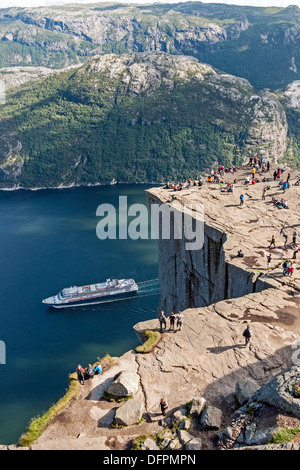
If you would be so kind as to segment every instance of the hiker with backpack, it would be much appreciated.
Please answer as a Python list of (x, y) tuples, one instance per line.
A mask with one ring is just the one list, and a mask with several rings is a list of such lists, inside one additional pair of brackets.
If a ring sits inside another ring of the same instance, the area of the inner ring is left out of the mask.
[(247, 346), (250, 341), (251, 336), (252, 338), (252, 333), (250, 329), (250, 327), (248, 324), (246, 328), (243, 332), (243, 335), (245, 339), (245, 346)]
[(94, 368), (93, 368), (90, 363), (87, 368), (86, 374), (87, 378), (93, 378), (95, 374)]
[(282, 265), (283, 269), (283, 276), (286, 276), (288, 272), (288, 262), (289, 261), (285, 260)]

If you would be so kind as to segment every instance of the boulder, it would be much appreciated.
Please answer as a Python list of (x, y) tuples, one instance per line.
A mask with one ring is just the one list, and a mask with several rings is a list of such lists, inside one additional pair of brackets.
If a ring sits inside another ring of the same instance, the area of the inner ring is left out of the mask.
[(208, 406), (203, 412), (201, 415), (201, 419), (200, 422), (202, 426), (206, 429), (219, 429), (221, 425), (222, 417), (222, 411), (216, 407)]
[(242, 405), (247, 402), (254, 393), (260, 388), (259, 386), (254, 380), (250, 379), (241, 379), (236, 382), (235, 392), (236, 394), (237, 399), (240, 405)]
[(125, 371), (120, 373), (112, 383), (106, 388), (105, 392), (112, 395), (119, 397), (129, 397), (134, 395), (138, 391), (139, 381), (139, 375), (133, 372), (129, 371)]
[(166, 450), (179, 450), (180, 446), (180, 444), (179, 439), (175, 438), (176, 439), (171, 440)]
[(116, 410), (115, 417), (115, 423), (125, 426), (129, 426), (138, 423), (141, 419), (144, 411), (144, 407), (143, 403), (139, 400), (133, 398), (125, 402), (125, 404), (121, 406)]
[(144, 442), (141, 447), (142, 451), (143, 450), (149, 451), (147, 450), (154, 451), (159, 450), (159, 448), (154, 440), (150, 438), (147, 438)]
[(179, 424), (179, 429), (184, 430), (188, 430), (190, 429), (192, 424), (190, 419), (186, 418), (184, 418)]
[(187, 408), (185, 406), (181, 406), (173, 415), (173, 420), (175, 423), (179, 423), (186, 418), (187, 412)]
[(295, 417), (300, 418), (300, 400), (296, 398), (293, 386), (300, 381), (300, 365), (295, 365), (286, 371), (278, 375), (266, 384), (255, 393), (252, 398), (253, 401), (262, 402), (266, 403), (282, 411)]
[(193, 439), (189, 441), (189, 442), (185, 444), (185, 450), (201, 450), (201, 439), (199, 438), (193, 438)]
[(192, 404), (191, 408), (190, 413), (193, 417), (199, 417), (204, 408), (206, 404), (206, 402), (205, 398), (201, 397), (197, 397), (192, 400)]
[(164, 438), (161, 443), (162, 444), (160, 444), (163, 449), (165, 449), (170, 444), (171, 440), (170, 438)]
[(188, 432), (184, 430), (179, 430), (178, 435), (179, 440), (182, 445), (184, 445), (189, 442), (195, 437)]

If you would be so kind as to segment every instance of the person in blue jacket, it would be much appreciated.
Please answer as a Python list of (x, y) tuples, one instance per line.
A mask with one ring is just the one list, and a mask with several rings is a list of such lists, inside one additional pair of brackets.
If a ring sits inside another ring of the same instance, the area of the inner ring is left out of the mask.
[(96, 374), (100, 374), (102, 372), (102, 368), (100, 363), (98, 363), (94, 370), (95, 375)]

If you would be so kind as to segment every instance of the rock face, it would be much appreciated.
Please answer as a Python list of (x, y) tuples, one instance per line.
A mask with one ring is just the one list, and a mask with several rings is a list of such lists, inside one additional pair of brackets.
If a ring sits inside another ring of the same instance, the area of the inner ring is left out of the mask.
[(52, 69), (44, 67), (19, 67), (5, 67), (0, 69), (0, 77), (1, 81), (5, 84), (5, 89), (8, 90), (11, 88), (17, 87), (25, 83), (39, 78), (45, 76), (55, 73)]
[[(161, 298), (159, 309), (167, 312), (183, 310), (187, 308), (204, 306), (224, 299), (230, 299), (254, 292), (259, 292), (267, 287), (271, 287), (271, 282), (267, 279), (260, 279), (254, 272), (250, 273), (236, 265), (226, 262), (224, 247), (227, 240), (227, 236), (221, 225), (217, 222), (204, 225), (204, 243), (201, 250), (186, 250), (186, 242), (185, 238), (166, 240), (162, 239), (158, 240), (159, 256), (159, 270), (161, 289)], [(150, 205), (168, 201), (164, 196), (161, 200), (160, 195), (165, 195), (160, 190), (150, 190), (147, 194)], [(204, 199), (205, 211), (210, 219), (212, 215), (207, 200)], [(174, 226), (171, 222), (170, 232), (172, 236)], [(214, 194), (212, 194), (212, 205), (214, 201)]]
[(193, 398), (192, 405), (190, 410), (190, 414), (193, 416), (200, 416), (206, 404), (206, 401), (204, 397), (201, 397), (197, 398)]
[[(251, 293), (259, 293), (270, 288), (282, 288), (285, 284), (280, 260), (289, 255), (286, 248), (279, 244), (275, 251), (271, 269), (266, 271), (266, 257), (272, 234), (277, 233), (278, 240), (284, 240), (278, 230), (278, 225), (289, 227), (289, 241), (292, 241), (292, 220), (297, 223), (293, 215), (299, 211), (298, 192), (297, 186), (292, 186), (289, 190), (289, 209), (278, 213), (278, 209), (272, 201), (272, 197), (279, 199), (283, 194), (277, 182), (272, 183), (271, 172), (265, 175), (271, 188), (266, 199), (262, 199), (263, 182), (252, 185), (245, 185), (245, 179), (252, 171), (246, 166), (235, 174), (225, 174), (226, 181), (236, 182), (233, 194), (222, 192), (216, 183), (209, 184), (205, 181), (200, 190), (197, 186), (178, 191), (155, 188), (146, 192), (150, 206), (154, 205), (171, 213), (182, 215), (187, 203), (191, 205), (193, 217), (198, 221), (197, 237), (200, 241), (203, 235), (203, 244), (200, 249), (187, 249), (187, 239), (183, 233), (175, 234), (172, 217), (170, 224), (165, 216), (164, 221), (170, 229), (170, 239), (158, 238), (159, 258), (159, 272), (161, 287), (161, 298), (159, 310), (164, 310), (168, 316), (170, 312), (208, 305), (227, 299), (220, 312), (233, 318), (247, 318), (248, 311), (244, 309), (246, 316), (240, 314), (235, 307), (235, 299)], [(268, 300), (263, 305), (257, 302), (256, 309), (263, 315), (268, 316)], [(280, 307), (285, 308), (287, 296), (281, 295), (278, 300)], [(242, 193), (245, 197), (245, 206), (241, 207), (239, 198)], [(237, 253), (240, 248), (246, 255), (242, 258), (238, 258)], [(299, 280), (298, 272), (295, 272), (293, 279)], [(163, 221), (160, 220), (160, 229), (163, 229)], [(259, 296), (253, 296), (253, 300), (259, 299)], [(293, 177), (294, 182), (297, 177), (296, 172)], [(184, 219), (180, 220), (184, 228)], [(259, 177), (263, 179), (264, 173)], [(169, 203), (170, 198), (174, 199)]]
[[(299, 366), (293, 366), (288, 370), (278, 375), (254, 393), (245, 404), (232, 415), (225, 429), (219, 435), (219, 446), (223, 448), (236, 448), (246, 446), (267, 445), (272, 438), (283, 426), (278, 418), (281, 414), (285, 416), (293, 417), (295, 424), (296, 422), (295, 418), (299, 418), (299, 399), (295, 398), (293, 386), (299, 379), (300, 370)], [(293, 429), (292, 425), (289, 426)]]
[(219, 429), (221, 425), (222, 419), (222, 411), (219, 409), (215, 407), (209, 406), (207, 406), (201, 415), (201, 418), (200, 422), (202, 426), (206, 429)]
[(176, 4), (134, 5), (66, 5), (35, 8), (17, 8), (5, 9), (0, 18), (0, 34), (1, 62), (2, 66), (29, 66), (64, 67), (82, 62), (95, 54), (110, 53), (162, 51), (174, 54), (187, 54), (196, 56), (220, 69), (249, 79), (254, 84), (254, 79), (263, 88), (279, 87), (299, 78), (298, 50), (299, 44), (299, 8), (282, 8), (275, 11), (231, 5), (217, 5), (198, 2), (188, 2)]
[[(213, 43), (237, 38), (241, 31), (248, 29), (248, 21), (243, 14), (236, 13), (230, 22), (220, 19), (216, 21), (212, 17), (204, 18), (197, 12), (191, 12), (188, 16), (175, 6), (160, 11), (157, 7), (153, 7), (149, 16), (149, 7), (117, 5), (113, 8), (102, 6), (74, 5), (67, 8), (63, 6), (32, 8), (16, 8), (5, 11), (0, 20), (0, 39), (6, 43), (6, 48), (12, 42), (15, 46), (14, 51), (20, 52), (6, 59), (9, 65), (26, 65), (34, 63), (34, 65), (52, 65), (54, 59), (57, 65), (64, 66), (77, 63), (95, 52), (122, 52), (161, 51), (175, 53), (186, 50), (193, 51), (199, 45), (205, 43)], [(37, 59), (31, 48), (40, 48), (40, 63), (36, 63)], [(16, 47), (21, 44), (24, 49)]]
[(106, 392), (109, 394), (119, 397), (129, 397), (134, 395), (138, 391), (139, 383), (139, 378), (138, 374), (129, 371), (125, 371), (120, 373), (116, 379), (107, 387)]
[(201, 450), (202, 446), (201, 439), (199, 438), (193, 438), (193, 439), (189, 441), (189, 442), (185, 444), (185, 450), (192, 451), (197, 450)]
[(295, 393), (293, 389), (293, 385), (300, 381), (300, 366), (294, 366), (276, 377), (271, 381), (257, 391), (252, 398), (253, 401), (264, 402), (282, 411), (287, 414), (291, 414), (300, 419), (300, 399), (295, 397)]
[(249, 400), (252, 395), (260, 388), (256, 382), (252, 380), (238, 380), (236, 384), (236, 386), (235, 390), (238, 402), (242, 405)]

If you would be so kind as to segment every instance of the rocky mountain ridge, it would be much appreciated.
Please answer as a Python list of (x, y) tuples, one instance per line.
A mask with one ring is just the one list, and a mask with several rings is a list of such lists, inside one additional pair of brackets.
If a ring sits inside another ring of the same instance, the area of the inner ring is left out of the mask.
[[(114, 179), (119, 182), (134, 181), (163, 181), (179, 174), (181, 178), (204, 169), (217, 158), (225, 164), (240, 163), (250, 154), (261, 154), (272, 160), (283, 158), (287, 143), (287, 123), (284, 110), (276, 95), (268, 91), (256, 91), (248, 81), (216, 70), (192, 57), (158, 53), (109, 54), (93, 58), (83, 65), (69, 68), (62, 72), (49, 73), (46, 68), (46, 78), (27, 82), (20, 88), (8, 89), (7, 104), (0, 109), (1, 122), (0, 127), (1, 134), (0, 163), (2, 187), (50, 187), (89, 184), (108, 183)], [(12, 81), (9, 69), (0, 72), (4, 80)], [(15, 79), (22, 82), (22, 72)], [(127, 166), (118, 164), (126, 158)]]
[(32, 8), (22, 8), (0, 9), (0, 67), (20, 65), (41, 66), (53, 68), (62, 68), (85, 61), (95, 54), (161, 51), (176, 54), (193, 55), (201, 61), (232, 74), (246, 78), (257, 88), (279, 88), (299, 78), (299, 60), (300, 16), (298, 7), (278, 8), (265, 8), (215, 4), (204, 4), (200, 2), (185, 2), (187, 3), (142, 5), (134, 4), (98, 4), (82, 5), (78, 4)]
[[(116, 48), (123, 48), (123, 52), (160, 51), (177, 53), (183, 48), (192, 49), (200, 42), (212, 43), (236, 38), (242, 30), (248, 29), (248, 22), (246, 18), (236, 18), (227, 22), (212, 18), (205, 18), (196, 14), (182, 13), (176, 6), (163, 11), (149, 11), (149, 7), (145, 7), (134, 5), (110, 5), (104, 6), (96, 4), (92, 5), (82, 5), (62, 6), (33, 8), (15, 8), (8, 10), (2, 10), (2, 22), (0, 19), (0, 32), (2, 29), (2, 42), (13, 42), (26, 46), (43, 47), (43, 41), (47, 40), (47, 52), (44, 60), (49, 60), (52, 51), (68, 54), (67, 48), (72, 44), (75, 53), (82, 53), (83, 57), (95, 52), (116, 52)], [(23, 60), (31, 62), (35, 59), (29, 53)], [(67, 60), (75, 60), (75, 55)], [(15, 58), (15, 63), (22, 59)], [(86, 52), (79, 50), (87, 48)]]

